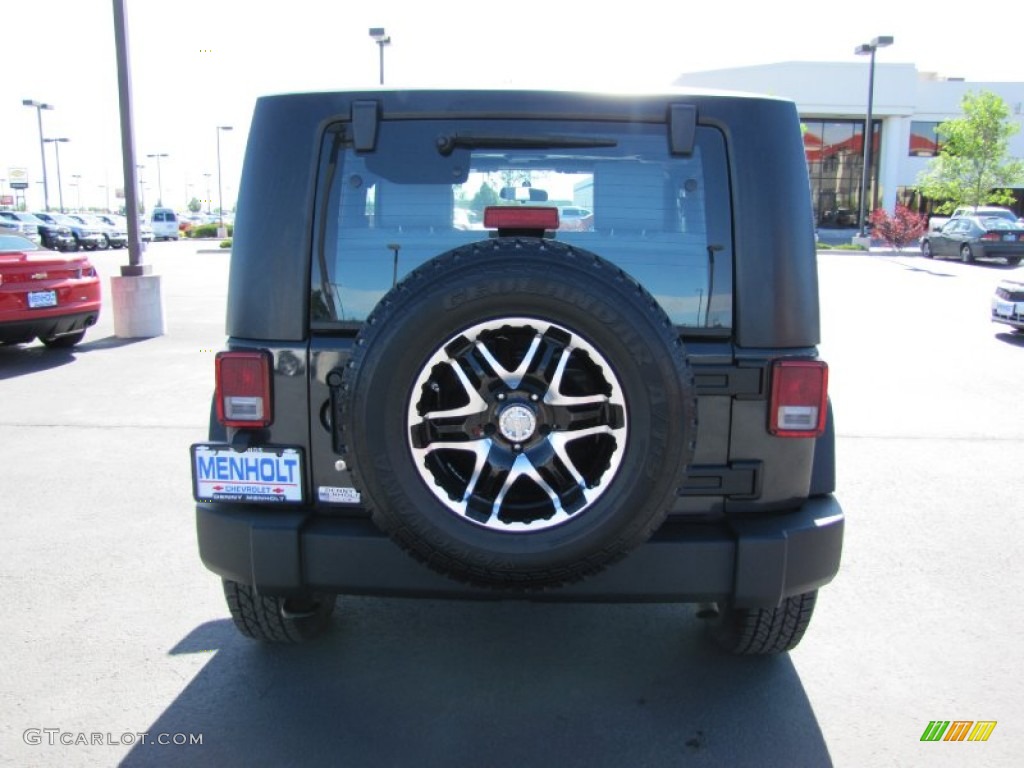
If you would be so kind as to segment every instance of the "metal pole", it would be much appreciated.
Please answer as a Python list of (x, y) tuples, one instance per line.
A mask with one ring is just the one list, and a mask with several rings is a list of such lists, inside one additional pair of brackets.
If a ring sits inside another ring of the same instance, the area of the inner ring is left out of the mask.
[[(139, 176), (137, 180), (138, 188), (138, 210), (140, 214), (144, 214), (146, 211), (144, 195), (144, 187), (145, 181)], [(136, 165), (137, 169), (141, 171), (145, 169), (145, 165)]]
[(160, 157), (158, 154), (157, 159), (157, 205), (160, 206), (164, 205), (164, 175), (160, 170)]
[(129, 265), (121, 267), (121, 276), (141, 276), (150, 274), (151, 266), (142, 264), (142, 254), (139, 211), (136, 195), (139, 191), (135, 149), (131, 81), (125, 6), (125, 0), (112, 0), (113, 6), (115, 41), (117, 64), (122, 155), (128, 236)]
[(50, 139), (46, 141), (51, 141), (55, 144), (56, 162), (58, 182), (59, 202), (60, 212), (65, 213), (62, 192), (62, 185), (59, 154), (59, 144), (66, 140), (58, 139)]
[(219, 210), (218, 217), (218, 237), (226, 237), (226, 230), (224, 226), (223, 213), (222, 173), (221, 166), (220, 136), (222, 131), (229, 131), (233, 129), (233, 126), (217, 126), (217, 166), (218, 188), (218, 206)]
[(221, 164), (220, 138), (221, 130), (218, 125), (216, 133), (217, 140), (216, 144), (217, 154), (218, 199), (218, 236), (221, 236), (220, 230), (223, 228), (223, 202), (222, 187)]
[(47, 173), (45, 153), (45, 144), (42, 124), (41, 113), (43, 109), (52, 110), (54, 106), (29, 99), (25, 99), (21, 102), (26, 106), (30, 106), (36, 108), (42, 168), (44, 193), (44, 210), (50, 210), (49, 203)]
[(868, 232), (866, 217), (867, 196), (869, 185), (869, 177), (871, 170), (873, 135), (872, 125), (873, 101), (873, 88), (876, 47), (872, 46), (870, 50), (868, 98), (866, 117), (863, 138), (863, 163), (858, 222), (860, 229), (860, 237), (866, 237)]
[(40, 142), (43, 176), (44, 198), (44, 210), (49, 211), (48, 186), (45, 153), (45, 148), (41, 118), (42, 109), (37, 106), (37, 113)]
[(369, 28), (369, 34), (379, 46), (379, 82), (382, 87), (384, 83), (384, 46), (390, 44), (391, 40), (389, 35), (387, 37), (385, 28), (379, 27)]

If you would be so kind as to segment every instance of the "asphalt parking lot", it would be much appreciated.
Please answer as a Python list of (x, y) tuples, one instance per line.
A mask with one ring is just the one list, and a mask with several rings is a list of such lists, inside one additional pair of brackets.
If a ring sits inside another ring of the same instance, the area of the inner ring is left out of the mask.
[[(241, 638), (228, 619), (218, 581), (197, 560), (187, 445), (205, 436), (214, 352), (222, 346), (228, 254), (202, 253), (189, 241), (151, 244), (145, 255), (161, 276), (168, 333), (155, 339), (116, 340), (110, 310), (76, 350), (62, 352), (35, 345), (0, 349), (0, 466), (5, 480), (0, 528), (0, 595), (5, 682), (0, 688), (0, 765), (495, 766), (1017, 766), (1024, 746), (1024, 664), (1018, 647), (1024, 626), (1020, 605), (1024, 435), (1024, 338), (988, 321), (988, 298), (997, 279), (1024, 268), (926, 260), (916, 255), (829, 253), (820, 255), (823, 340), (837, 422), (839, 495), (848, 516), (844, 562), (835, 583), (823, 589), (808, 636), (793, 653), (774, 659), (733, 659), (709, 647), (688, 605), (552, 605), (341, 598), (331, 634), (304, 647), (267, 648)], [(997, 721), (987, 742), (921, 742), (932, 720)], [(105, 278), (128, 260), (125, 250), (94, 255)]]

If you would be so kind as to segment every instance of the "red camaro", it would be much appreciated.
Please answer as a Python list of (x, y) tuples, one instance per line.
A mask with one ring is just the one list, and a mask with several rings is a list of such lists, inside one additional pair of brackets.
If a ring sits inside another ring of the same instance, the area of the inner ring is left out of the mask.
[(0, 344), (27, 343), (38, 337), (46, 346), (64, 348), (73, 346), (83, 339), (86, 329), (97, 322), (101, 306), (101, 285), (97, 272), (86, 256), (77, 254), (65, 254), (44, 249), (20, 235), (0, 233)]

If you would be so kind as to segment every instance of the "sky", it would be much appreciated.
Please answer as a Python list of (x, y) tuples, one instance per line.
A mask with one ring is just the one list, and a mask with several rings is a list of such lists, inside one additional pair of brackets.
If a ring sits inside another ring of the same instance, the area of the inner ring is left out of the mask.
[[(855, 46), (881, 35), (893, 35), (895, 44), (878, 52), (878, 63), (912, 63), (920, 70), (977, 82), (1024, 81), (1019, 8), (1007, 0), (989, 0), (984, 17), (1008, 22), (969, 29), (945, 19), (938, 5), (865, 0), (847, 6), (801, 0), (693, 3), (658, 0), (607, 0), (603, 4), (523, 0), (512, 2), (397, 0), (286, 0), (126, 0), (136, 151), (148, 208), (162, 195), (164, 204), (182, 209), (192, 197), (217, 204), (217, 139), (220, 134), (224, 205), (233, 207), (253, 105), (260, 94), (378, 87), (380, 49), (367, 32), (372, 27), (384, 27), (392, 42), (383, 49), (386, 87), (539, 86), (623, 89), (667, 87), (683, 73), (793, 61), (856, 62), (867, 66), (867, 58), (854, 55)], [(26, 168), (30, 182), (29, 208), (42, 208), (40, 143), (36, 110), (22, 105), (24, 98), (51, 104), (56, 108), (42, 113), (44, 137), (70, 139), (59, 145), (61, 181), (65, 208), (119, 205), (113, 194), (123, 179), (112, 0), (4, 0), (0, 110), (0, 194), (6, 194), (10, 168)], [(59, 205), (55, 143), (46, 144), (51, 207)]]

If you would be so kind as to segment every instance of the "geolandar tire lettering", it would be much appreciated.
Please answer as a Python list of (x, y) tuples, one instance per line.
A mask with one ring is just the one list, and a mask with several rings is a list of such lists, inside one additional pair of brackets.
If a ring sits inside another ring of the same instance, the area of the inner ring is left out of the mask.
[(406, 278), (381, 301), (361, 333), (342, 386), (341, 439), (353, 476), (377, 524), (417, 558), (459, 580), (486, 586), (535, 588), (571, 582), (601, 570), (647, 539), (664, 518), (684, 480), (695, 437), (695, 393), (685, 353), (674, 327), (652, 297), (625, 273), (591, 253), (549, 241), (505, 238), (472, 244), (441, 255)]

